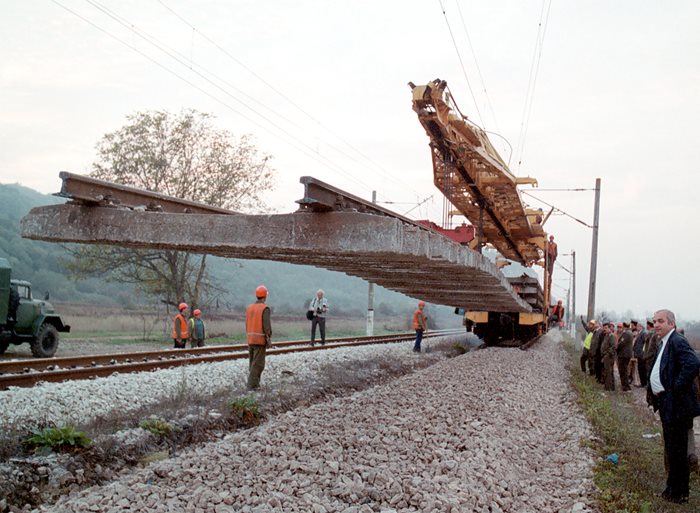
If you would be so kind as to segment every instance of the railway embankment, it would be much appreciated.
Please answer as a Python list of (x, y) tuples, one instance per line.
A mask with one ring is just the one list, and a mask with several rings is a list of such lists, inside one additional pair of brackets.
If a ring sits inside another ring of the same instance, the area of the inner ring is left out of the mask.
[[(163, 460), (123, 472), (108, 483), (68, 493), (51, 506), (41, 506), (38, 511), (213, 511), (220, 513), (239, 511), (298, 511), (362, 513), (377, 511), (489, 511), (493, 512), (588, 511), (593, 508), (592, 455), (582, 442), (592, 435), (568, 385), (567, 356), (555, 333), (529, 350), (491, 348), (448, 359), (436, 358), (432, 365), (353, 393), (300, 404), (282, 413), (270, 415), (263, 424), (185, 449)], [(367, 362), (377, 361), (376, 349), (368, 352)], [(409, 355), (418, 361), (428, 355)]]

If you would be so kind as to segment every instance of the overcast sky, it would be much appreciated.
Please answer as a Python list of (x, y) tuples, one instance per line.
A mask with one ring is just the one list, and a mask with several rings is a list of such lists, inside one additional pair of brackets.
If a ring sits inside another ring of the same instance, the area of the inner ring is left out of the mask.
[[(507, 139), (515, 151), (510, 164), (515, 175), (537, 177), (541, 191), (522, 188), (591, 225), (593, 218), (593, 192), (552, 192), (543, 189), (593, 188), (597, 176), (602, 179), (597, 308), (649, 316), (656, 308), (667, 307), (686, 319), (698, 319), (700, 183), (697, 162), (700, 127), (700, 2), (695, 0), (664, 2), (647, 0), (585, 1), (550, 1), (360, 0), (333, 1), (135, 0), (0, 0), (0, 183), (19, 183), (48, 194), (60, 189), (59, 170), (88, 173), (101, 135), (123, 126), (126, 116), (137, 111), (192, 108), (216, 115), (215, 124), (236, 134), (254, 134), (260, 151), (273, 155), (278, 187), (267, 199), (277, 212), (291, 212), (303, 191), (298, 177), (309, 174), (369, 200), (373, 189), (388, 207), (403, 213), (431, 197), (408, 215), (440, 222), (443, 198), (433, 185), (428, 139), (411, 108), (410, 81), (420, 85), (438, 77), (447, 81), (463, 114)], [(592, 230), (567, 217), (555, 214), (545, 226), (559, 244), (560, 255), (575, 250), (577, 258), (577, 311), (586, 312)], [(536, 55), (540, 55), (529, 122), (525, 123), (526, 97)], [(553, 295), (565, 297), (569, 274), (558, 267)], [(507, 161), (511, 150), (492, 138)], [(528, 195), (523, 198), (534, 207), (547, 207)], [(560, 256), (560, 263), (571, 269), (570, 256)], [(517, 144), (526, 126), (525, 144)]]

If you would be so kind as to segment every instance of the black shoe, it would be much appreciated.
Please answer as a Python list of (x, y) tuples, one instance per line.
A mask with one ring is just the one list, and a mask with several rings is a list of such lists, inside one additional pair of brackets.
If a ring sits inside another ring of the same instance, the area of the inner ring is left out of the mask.
[(325, 345), (325, 341), (323, 341), (320, 343), (323, 347)]
[(310, 344), (311, 347), (314, 347), (315, 346), (315, 342), (312, 341)]

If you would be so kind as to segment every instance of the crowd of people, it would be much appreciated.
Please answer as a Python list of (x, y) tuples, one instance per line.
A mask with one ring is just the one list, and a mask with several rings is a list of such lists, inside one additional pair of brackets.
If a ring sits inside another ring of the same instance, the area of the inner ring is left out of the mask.
[(659, 414), (662, 425), (667, 476), (666, 488), (660, 495), (669, 502), (683, 503), (688, 501), (690, 469), (698, 466), (693, 429), (693, 418), (700, 415), (700, 361), (695, 351), (691, 348), (682, 331), (676, 327), (675, 315), (669, 310), (659, 310), (643, 324), (634, 319), (619, 323), (590, 321), (586, 324), (582, 322), (586, 331), (580, 362), (582, 372), (588, 372), (608, 391), (615, 391), (614, 369), (617, 365), (621, 389), (625, 392), (630, 391), (635, 372), (639, 381), (639, 387), (646, 388), (647, 403)]

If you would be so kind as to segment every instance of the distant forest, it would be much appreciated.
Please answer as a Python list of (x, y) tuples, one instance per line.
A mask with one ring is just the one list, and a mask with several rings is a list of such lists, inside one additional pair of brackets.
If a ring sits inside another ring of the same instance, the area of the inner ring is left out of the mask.
[[(42, 297), (45, 291), (50, 291), (51, 300), (58, 303), (62, 302), (120, 306), (126, 308), (157, 302), (157, 299), (140, 296), (133, 286), (110, 282), (108, 278), (92, 278), (77, 280), (65, 273), (64, 264), (71, 257), (64, 245), (23, 239), (19, 232), (19, 220), (35, 206), (62, 203), (63, 199), (41, 193), (16, 184), (0, 184), (0, 257), (8, 259), (12, 266), (12, 278), (28, 280), (32, 283), (35, 296)], [(225, 291), (218, 296), (206, 299), (213, 306), (240, 311), (250, 302), (256, 286), (263, 282), (270, 291), (269, 303), (277, 312), (301, 315), (318, 288), (325, 291), (331, 305), (333, 315), (358, 317), (366, 315), (368, 282), (344, 274), (312, 267), (267, 261), (228, 259), (211, 257), (207, 260), (210, 273), (218, 287)], [(376, 316), (410, 315), (417, 300), (377, 286), (375, 290), (374, 305)], [(434, 319), (442, 319), (452, 326), (457, 321), (450, 307), (428, 305)]]

